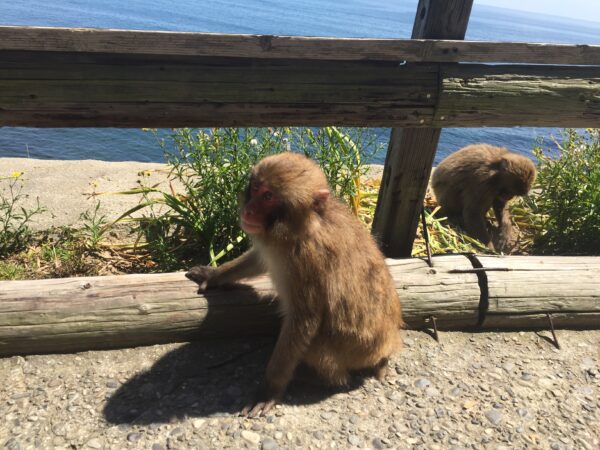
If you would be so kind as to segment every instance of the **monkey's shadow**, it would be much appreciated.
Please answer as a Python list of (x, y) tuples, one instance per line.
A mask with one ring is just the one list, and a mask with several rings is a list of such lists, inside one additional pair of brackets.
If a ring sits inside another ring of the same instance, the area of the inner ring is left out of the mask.
[[(106, 420), (113, 424), (140, 424), (163, 423), (187, 417), (204, 417), (238, 414), (244, 406), (252, 400), (262, 378), (275, 342), (275, 337), (246, 338), (240, 339), (206, 339), (185, 344), (166, 354), (145, 372), (137, 374), (117, 389), (109, 398), (103, 412)], [(309, 384), (295, 380), (290, 385), (284, 400), (285, 404), (305, 405), (319, 402), (336, 393), (358, 388), (363, 381), (358, 377), (352, 386), (345, 388), (332, 388)], [(207, 316), (201, 327), (210, 330), (215, 326), (211, 319), (211, 308), (214, 316), (222, 315), (223, 307), (218, 296), (205, 295), (209, 303)]]

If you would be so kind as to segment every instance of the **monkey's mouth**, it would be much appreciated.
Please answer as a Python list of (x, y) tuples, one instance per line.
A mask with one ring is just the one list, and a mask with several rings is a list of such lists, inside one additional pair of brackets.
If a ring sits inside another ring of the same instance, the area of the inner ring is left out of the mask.
[(249, 222), (245, 220), (242, 217), (241, 222), (241, 227), (243, 231), (250, 235), (255, 235), (260, 233), (263, 229), (261, 225), (256, 223)]

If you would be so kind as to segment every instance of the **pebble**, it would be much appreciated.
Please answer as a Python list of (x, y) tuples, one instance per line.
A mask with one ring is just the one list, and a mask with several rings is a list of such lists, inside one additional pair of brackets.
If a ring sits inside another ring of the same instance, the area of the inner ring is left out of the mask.
[(102, 448), (102, 444), (100, 440), (95, 438), (88, 440), (86, 444), (89, 448), (98, 449)]
[(8, 450), (20, 450), (21, 448), (20, 444), (19, 443), (15, 438), (12, 438), (10, 439), (4, 443), (5, 448)]
[(504, 362), (501, 367), (507, 372), (509, 372), (509, 373), (513, 371), (515, 367), (515, 364), (511, 362)]
[(358, 436), (354, 435), (355, 434), (350, 434), (348, 437), (348, 441), (351, 445), (356, 446), (360, 446), (361, 442)]
[(261, 449), (264, 450), (279, 450), (279, 447), (277, 443), (273, 439), (269, 438), (265, 438), (262, 443)]
[(131, 442), (135, 442), (140, 439), (141, 435), (140, 433), (136, 432), (129, 432), (127, 436), (127, 440)]
[(431, 383), (428, 379), (424, 378), (423, 378), (416, 380), (414, 384), (417, 387), (422, 389), (426, 388), (431, 385)]
[(243, 430), (241, 433), (241, 437), (245, 440), (253, 444), (257, 444), (259, 443), (261, 439), (259, 434), (252, 431), (247, 430)]
[(494, 425), (498, 425), (502, 420), (502, 414), (499, 410), (495, 409), (492, 409), (485, 412), (485, 417)]
[(192, 425), (194, 429), (198, 429), (202, 427), (202, 425), (207, 421), (204, 419), (195, 419), (192, 421)]
[(152, 445), (152, 450), (166, 450), (164, 446), (160, 444), (156, 443)]
[(374, 449), (379, 450), (383, 449), (385, 447), (384, 444), (380, 438), (374, 438), (372, 441), (372, 445)]

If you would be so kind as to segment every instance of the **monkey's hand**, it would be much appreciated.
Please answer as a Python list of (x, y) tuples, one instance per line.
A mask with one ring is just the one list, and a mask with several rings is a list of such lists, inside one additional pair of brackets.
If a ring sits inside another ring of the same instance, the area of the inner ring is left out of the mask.
[(518, 238), (518, 233), (513, 226), (502, 228), (493, 236), (493, 244), (496, 251), (505, 253), (509, 253), (516, 245)]
[(216, 269), (206, 266), (195, 266), (188, 271), (185, 276), (199, 285), (198, 293), (203, 293), (206, 289), (210, 287), (209, 284), (210, 280), (214, 277)]
[(284, 393), (276, 393), (265, 385), (263, 385), (258, 390), (253, 401), (244, 407), (241, 412), (241, 415), (245, 417), (253, 418), (261, 416), (266, 416), (268, 412), (272, 410), (281, 399)]

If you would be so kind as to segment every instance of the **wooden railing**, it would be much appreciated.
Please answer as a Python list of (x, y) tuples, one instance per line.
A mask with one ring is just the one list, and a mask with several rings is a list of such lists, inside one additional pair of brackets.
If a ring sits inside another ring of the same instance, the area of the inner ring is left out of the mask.
[(331, 125), (397, 127), (393, 130), (374, 227), (387, 254), (396, 257), (409, 254), (441, 127), (526, 126), (600, 127), (600, 46), (462, 41), (473, 0), (420, 0), (412, 39), (349, 39), (111, 30), (19, 27), (0, 27), (0, 126), (55, 127), (129, 127)]

